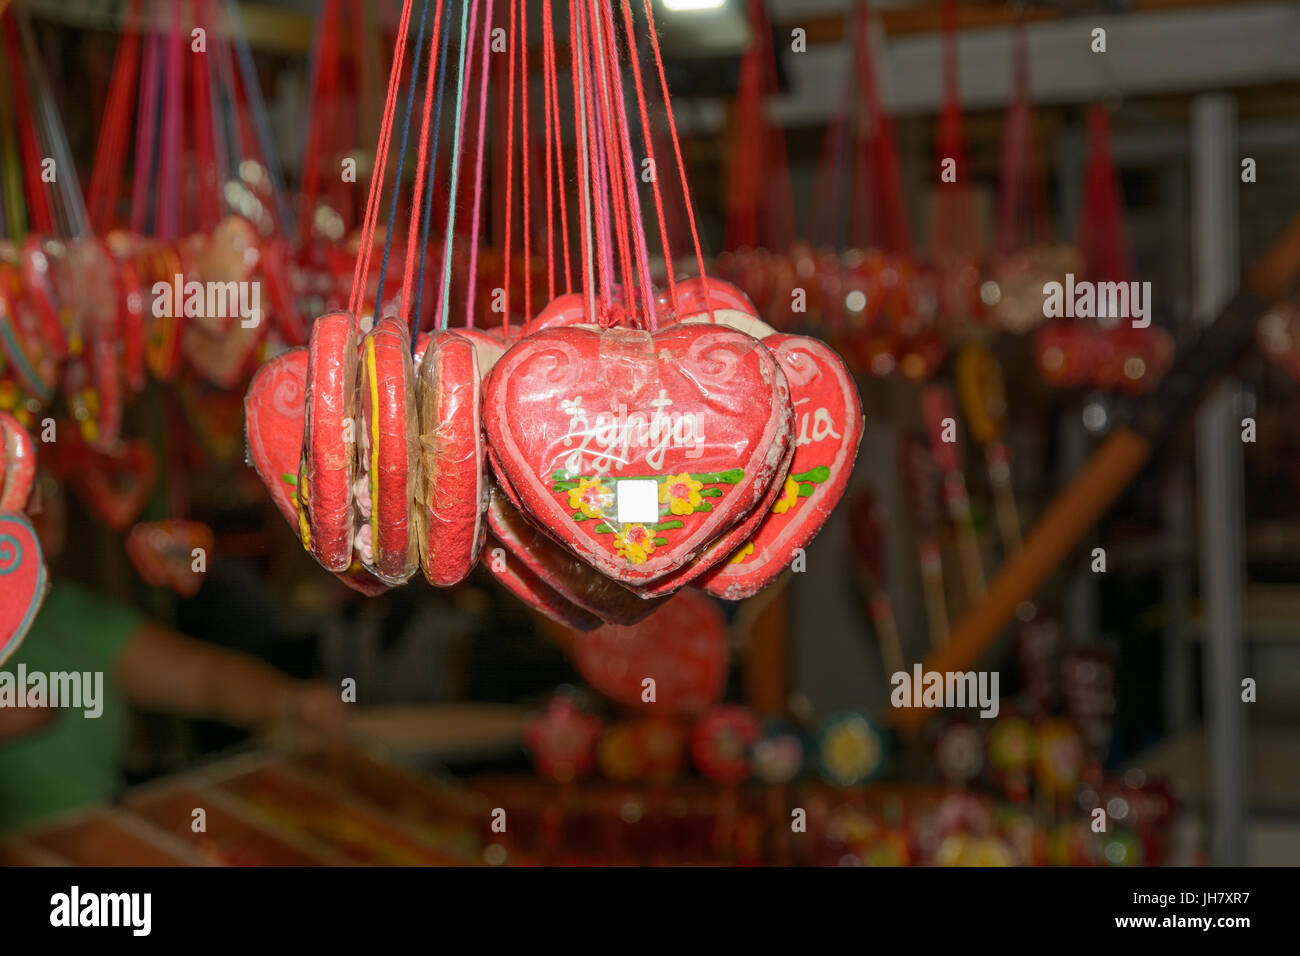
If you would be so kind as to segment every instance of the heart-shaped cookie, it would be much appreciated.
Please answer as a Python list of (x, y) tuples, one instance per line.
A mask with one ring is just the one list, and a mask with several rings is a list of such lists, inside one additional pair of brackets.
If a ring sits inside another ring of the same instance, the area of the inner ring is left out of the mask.
[(4, 663), (20, 646), (44, 599), (48, 586), (47, 576), (39, 540), (33, 527), (25, 515), (13, 512), (0, 512), (0, 664)]
[(0, 344), (6, 364), (20, 386), (42, 406), (46, 405), (53, 399), (60, 374), (61, 360), (51, 347), (42, 330), (42, 322), (23, 291), (22, 282), (17, 269), (5, 263), (0, 263)]
[(120, 532), (138, 518), (152, 493), (157, 473), (157, 461), (151, 445), (142, 440), (124, 441), (112, 454), (89, 450), (85, 465), (72, 480), (87, 506), (111, 529)]
[(488, 524), (493, 537), (507, 548), (513, 563), (520, 563), (568, 602), (597, 617), (602, 623), (631, 624), (643, 619), (654, 611), (663, 601), (646, 599), (598, 572), (555, 543), (513, 507), (497, 486), (493, 486), (487, 513)]
[[(726, 622), (716, 603), (690, 589), (681, 591), (642, 622), (629, 626), (607, 626), (573, 637), (573, 658), (580, 673), (596, 690), (622, 706), (672, 715), (700, 713), (720, 700), (726, 679), (728, 655)], [(654, 702), (645, 701), (645, 678), (655, 680)]]
[[(304, 429), (304, 400), (309, 350), (299, 348), (285, 352), (264, 364), (253, 377), (244, 399), (245, 423), (248, 457), (286, 521), (297, 531), (300, 523), (295, 491)], [(336, 574), (343, 583), (363, 594), (374, 596), (388, 589), (355, 561), (347, 570)]]
[(421, 539), (414, 517), (417, 490), (422, 487), (420, 474), (421, 458), (411, 347), (405, 325), (398, 319), (384, 318), (361, 340), (358, 459), (355, 495), (358, 516), (364, 523), (355, 533), (363, 564), (378, 578), (391, 585), (403, 584), (418, 570)]
[(128, 556), (143, 580), (152, 586), (166, 588), (189, 598), (198, 592), (206, 575), (206, 564), (213, 547), (213, 531), (206, 524), (190, 521), (165, 520), (135, 524), (126, 535), (125, 546)]
[(486, 447), (482, 430), (481, 388), (476, 347), (470, 339), (452, 331), (434, 335), (421, 360), (417, 388), (419, 415), (419, 446), (422, 463), (419, 501), (423, 517), (423, 529), (420, 538), (420, 561), (427, 581), (437, 586), (452, 586), (465, 578), (477, 562), (482, 547), (489, 488), (486, 473)]
[(349, 313), (337, 312), (318, 317), (312, 328), (307, 371), (303, 443), (296, 488), (303, 544), (323, 567), (335, 571), (346, 570), (352, 562), (354, 526), (353, 497), (356, 463), (357, 351), (354, 319)]
[(527, 605), (548, 618), (567, 627), (585, 631), (602, 626), (605, 622), (595, 615), (573, 604), (548, 585), (522, 562), (514, 559), (504, 544), (488, 533), (482, 561), (495, 579)]
[(733, 601), (753, 595), (775, 579), (816, 535), (843, 494), (854, 465), (863, 430), (863, 416), (859, 396), (851, 374), (835, 351), (815, 338), (775, 333), (763, 342), (773, 352), (788, 381), (796, 422), (794, 455), (780, 494), (746, 543), (725, 563), (718, 565), (701, 581), (706, 592)]
[(647, 585), (682, 567), (737, 524), (763, 499), (788, 453), (792, 415), (782, 373), (770, 352), (754, 338), (723, 326), (677, 324), (655, 334), (625, 329), (598, 331), (577, 327), (544, 330), (525, 337), (499, 361), (485, 385), (485, 421), (493, 470), (525, 507), (531, 519), (561, 544), (605, 575), (628, 585)]
[(24, 509), (31, 492), (36, 470), (36, 452), (32, 438), (13, 415), (0, 411), (0, 510), (17, 512)]

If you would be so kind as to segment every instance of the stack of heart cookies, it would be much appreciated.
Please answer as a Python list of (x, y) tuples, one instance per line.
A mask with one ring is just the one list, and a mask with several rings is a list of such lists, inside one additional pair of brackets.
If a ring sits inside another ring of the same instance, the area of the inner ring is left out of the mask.
[(730, 601), (751, 596), (794, 564), (844, 492), (864, 425), (856, 387), (838, 355), (814, 338), (772, 333), (741, 292), (723, 281), (701, 279), (679, 283), (654, 332), (616, 321), (589, 322), (580, 296), (561, 296), (516, 339), (468, 329), (419, 337), (413, 350), (404, 325), (387, 318), (359, 336), (352, 315), (332, 312), (313, 323), (309, 348), (285, 352), (258, 371), (245, 401), (250, 459), (317, 562), (366, 594), (404, 583), (421, 568), (429, 583), (448, 587), (466, 578), (488, 540), (484, 563), (501, 584), (541, 612), (576, 629), (637, 622), (687, 583)]

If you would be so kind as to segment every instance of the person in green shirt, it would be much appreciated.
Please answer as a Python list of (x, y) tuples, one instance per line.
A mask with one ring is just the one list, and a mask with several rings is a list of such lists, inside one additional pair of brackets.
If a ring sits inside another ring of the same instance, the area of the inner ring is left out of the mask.
[(342, 729), (344, 708), (339, 691), (327, 685), (294, 680), (254, 658), (180, 635), (153, 623), (127, 607), (100, 598), (71, 583), (55, 583), (21, 647), (0, 669), (17, 678), (21, 664), (27, 673), (102, 672), (101, 697), (91, 708), (0, 706), (0, 832), (52, 813), (111, 799), (122, 784), (121, 765), (128, 731), (129, 705), (144, 710), (217, 721), (248, 729), (286, 717), (331, 733)]

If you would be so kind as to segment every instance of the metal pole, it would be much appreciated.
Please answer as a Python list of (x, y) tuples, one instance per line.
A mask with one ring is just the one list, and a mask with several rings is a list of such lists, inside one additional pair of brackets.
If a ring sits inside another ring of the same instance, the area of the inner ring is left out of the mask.
[[(1245, 737), (1240, 685), (1243, 674), (1243, 449), (1233, 407), (1234, 383), (1224, 383), (1209, 397), (1198, 414), (1196, 424), (1200, 575), (1205, 637), (1203, 678), (1213, 806), (1211, 857), (1218, 866), (1246, 864), (1245, 805)], [(1194, 273), (1194, 308), (1199, 322), (1208, 324), (1237, 288), (1238, 275), (1237, 190), (1239, 182), (1234, 99), (1228, 94), (1203, 94), (1194, 99), (1191, 116), (1192, 230)]]

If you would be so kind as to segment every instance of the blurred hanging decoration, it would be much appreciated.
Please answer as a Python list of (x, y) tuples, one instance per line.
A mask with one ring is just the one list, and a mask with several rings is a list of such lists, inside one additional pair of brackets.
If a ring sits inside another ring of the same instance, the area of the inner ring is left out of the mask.
[[(1172, 361), (1174, 346), (1171, 335), (1153, 324), (1138, 327), (1133, 316), (1122, 314), (1135, 306), (1130, 290), (1150, 284), (1130, 282), (1131, 270), (1124, 225), (1123, 200), (1111, 145), (1110, 109), (1104, 105), (1093, 106), (1088, 113), (1089, 153), (1081, 199), (1078, 245), (1083, 259), (1083, 276), (1066, 277), (1061, 299), (1073, 316), (1075, 301), (1087, 302), (1086, 295), (1091, 292), (1093, 304), (1082, 310), (1083, 316), (1056, 319), (1037, 333), (1034, 345), (1039, 372), (1049, 385), (1067, 388), (1086, 386), (1141, 394), (1154, 386)], [(1152, 321), (1150, 295), (1139, 291), (1145, 300), (1146, 322)], [(1102, 309), (1102, 301), (1128, 303), (1129, 309), (1109, 307)], [(1106, 289), (1120, 289), (1124, 295), (1109, 296)]]
[(715, 266), (718, 275), (738, 284), (774, 326), (788, 330), (800, 317), (792, 311), (792, 297), (796, 284), (795, 262), (800, 249), (796, 244), (792, 193), (784, 130), (769, 119), (766, 107), (778, 91), (776, 56), (772, 41), (773, 32), (762, 0), (748, 0), (747, 11), (751, 42), (741, 59), (736, 101), (731, 116), (727, 148), (726, 227), (723, 252)]
[(40, 539), (26, 513), (36, 474), (36, 450), (32, 438), (17, 418), (8, 412), (0, 412), (0, 504), (0, 598), (0, 665), (13, 654), (22, 642), (44, 599), (47, 587), (47, 577)]
[(984, 251), (960, 98), (958, 50), (957, 0), (944, 0), (942, 9), (944, 62), (943, 97), (938, 121), (934, 175), (938, 178), (931, 208), (930, 241), (937, 281), (939, 321), (947, 330), (954, 331), (982, 323), (988, 306), (982, 295), (981, 270), (983, 266)]
[(843, 111), (827, 131), (818, 181), (831, 186), (818, 190), (809, 231), (823, 246), (798, 257), (796, 269), (802, 284), (812, 284), (809, 299), (832, 343), (845, 355), (855, 372), (880, 377), (899, 375), (912, 382), (927, 380), (940, 365), (948, 349), (936, 326), (937, 299), (933, 275), (915, 257), (904, 205), (896, 136), (892, 119), (883, 107), (875, 66), (869, 12), (866, 2), (857, 3), (853, 20), (851, 65)]
[(1066, 274), (1079, 271), (1080, 259), (1076, 247), (1052, 240), (1048, 223), (1041, 166), (1035, 144), (1033, 108), (1029, 96), (1027, 37), (1023, 21), (1017, 21), (1014, 34), (1014, 95), (1004, 118), (1000, 165), (1000, 178), (994, 255), (989, 266), (989, 277), (981, 291), (981, 298), (989, 305), (989, 314), (994, 326), (1019, 335), (1035, 329), (1044, 322), (1043, 285), (1050, 280), (1063, 281)]

